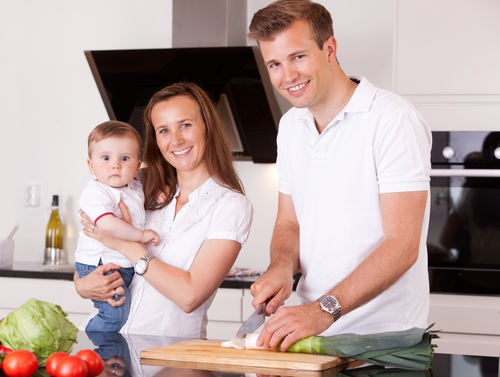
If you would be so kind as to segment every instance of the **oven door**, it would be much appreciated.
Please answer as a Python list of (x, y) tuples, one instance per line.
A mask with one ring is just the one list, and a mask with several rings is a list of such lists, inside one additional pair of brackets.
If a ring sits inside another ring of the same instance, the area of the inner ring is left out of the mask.
[(430, 284), (431, 293), (483, 294), (500, 294), (500, 169), (451, 169), (433, 169), (431, 176), (431, 210), (427, 245), (428, 249)]

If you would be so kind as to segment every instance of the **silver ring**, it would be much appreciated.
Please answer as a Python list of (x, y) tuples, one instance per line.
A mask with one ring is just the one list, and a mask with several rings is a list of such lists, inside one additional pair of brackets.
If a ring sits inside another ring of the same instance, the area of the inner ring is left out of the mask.
[(112, 374), (115, 375), (116, 375), (116, 373), (117, 367), (113, 367)]
[(113, 294), (114, 292), (113, 298), (117, 298), (118, 296), (117, 291), (116, 293), (116, 289), (113, 289)]
[(93, 224), (93, 228), (92, 228), (91, 232), (94, 233), (95, 227), (97, 225)]

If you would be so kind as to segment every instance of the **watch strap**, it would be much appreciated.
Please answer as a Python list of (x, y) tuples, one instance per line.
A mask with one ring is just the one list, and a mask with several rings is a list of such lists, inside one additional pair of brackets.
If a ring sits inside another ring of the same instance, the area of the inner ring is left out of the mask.
[[(139, 275), (142, 275), (147, 271), (149, 264), (150, 261), (156, 257), (152, 254), (148, 252), (148, 253), (142, 256), (139, 260), (135, 262), (134, 267), (135, 273)], [(146, 263), (145, 267), (143, 271), (138, 271), (136, 268), (137, 263), (142, 260)]]
[(148, 253), (144, 255), (142, 256), (144, 257), (140, 258), (144, 260), (148, 263), (153, 259), (156, 257), (152, 254), (148, 252)]

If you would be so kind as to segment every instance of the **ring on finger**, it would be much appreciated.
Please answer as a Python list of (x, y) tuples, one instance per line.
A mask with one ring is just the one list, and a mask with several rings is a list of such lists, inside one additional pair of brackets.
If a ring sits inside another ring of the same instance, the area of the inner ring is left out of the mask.
[(112, 374), (115, 375), (116, 375), (116, 373), (117, 367), (113, 367)]
[(113, 289), (113, 294), (114, 292), (113, 298), (117, 298), (118, 296), (116, 289)]
[(92, 233), (94, 233), (95, 227), (97, 225), (93, 224), (93, 228), (91, 230)]

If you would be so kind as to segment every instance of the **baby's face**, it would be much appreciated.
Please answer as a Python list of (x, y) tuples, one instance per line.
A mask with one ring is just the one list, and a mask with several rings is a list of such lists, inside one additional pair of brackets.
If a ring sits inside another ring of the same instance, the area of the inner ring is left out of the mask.
[(135, 139), (127, 137), (122, 138), (107, 138), (100, 141), (91, 143), (91, 155), (87, 162), (91, 173), (95, 175), (98, 181), (102, 183), (116, 188), (125, 186), (132, 181), (139, 170), (141, 162), (139, 159), (140, 153), (140, 146)]

